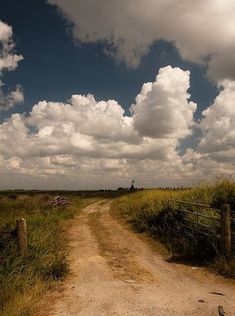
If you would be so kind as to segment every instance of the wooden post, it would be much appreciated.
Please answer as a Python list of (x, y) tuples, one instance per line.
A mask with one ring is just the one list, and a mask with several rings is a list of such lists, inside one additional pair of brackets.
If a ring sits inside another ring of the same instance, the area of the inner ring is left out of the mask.
[(222, 255), (223, 255), (227, 258), (229, 258), (231, 254), (231, 216), (230, 205), (228, 204), (222, 204), (221, 207), (221, 251)]
[(27, 253), (28, 246), (27, 243), (27, 227), (26, 222), (24, 218), (17, 220), (17, 232), (18, 246), (19, 254), (22, 255), (26, 253)]

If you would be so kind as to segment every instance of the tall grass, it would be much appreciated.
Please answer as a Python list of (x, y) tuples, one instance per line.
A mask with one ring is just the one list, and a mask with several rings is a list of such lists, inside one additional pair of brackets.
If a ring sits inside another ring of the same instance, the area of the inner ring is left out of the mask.
[(178, 198), (178, 191), (162, 190), (144, 190), (142, 191), (138, 191), (134, 193), (123, 196), (114, 201), (113, 207), (119, 210), (122, 216), (126, 218), (139, 232), (148, 231), (148, 223), (150, 219), (167, 207), (168, 199)]
[[(68, 271), (66, 232), (67, 228), (65, 220), (71, 218), (83, 207), (94, 201), (94, 199), (90, 199), (71, 196), (68, 198), (73, 200), (73, 205), (69, 207), (53, 207), (51, 201), (51, 197), (47, 195), (20, 195), (15, 200), (15, 196), (1, 196), (0, 199), (0, 316), (26, 316), (31, 315), (36, 305), (37, 301), (41, 298), (45, 291), (51, 288), (58, 280), (62, 280), (66, 275)], [(28, 243), (29, 249), (27, 255), (19, 256), (17, 248), (15, 228), (16, 219), (22, 217), (26, 218), (28, 230)]]
[[(174, 190), (148, 190), (138, 191), (132, 194), (121, 197), (114, 201), (113, 206), (132, 226), (137, 232), (146, 232), (156, 239), (161, 241), (175, 257), (175, 255), (189, 258), (194, 260), (195, 258), (204, 263), (213, 261), (219, 253), (219, 243), (215, 235), (205, 234), (198, 230), (193, 230), (190, 224), (184, 225), (181, 216), (173, 210), (179, 206), (172, 202), (169, 209), (168, 200), (171, 199), (181, 200), (198, 203), (208, 204), (212, 206), (212, 209), (201, 209), (197, 207), (197, 211), (214, 217), (219, 218), (219, 209), (222, 203), (229, 203), (233, 211), (235, 211), (235, 182), (225, 179), (220, 179), (214, 183), (201, 185), (190, 189)], [(215, 222), (202, 218), (200, 223), (208, 225), (215, 225)], [(230, 266), (234, 266), (233, 261)]]

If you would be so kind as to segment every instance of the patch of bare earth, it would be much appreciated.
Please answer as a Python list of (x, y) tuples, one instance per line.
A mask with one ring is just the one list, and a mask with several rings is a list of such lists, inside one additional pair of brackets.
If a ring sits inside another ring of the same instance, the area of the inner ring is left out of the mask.
[[(71, 274), (65, 285), (61, 295), (52, 303), (47, 303), (51, 307), (45, 315), (57, 316), (78, 315), (90, 316), (109, 315), (131, 315), (135, 316), (142, 315), (164, 315), (168, 316), (175, 315), (203, 315), (207, 316), (218, 315), (218, 306), (222, 305), (227, 315), (235, 315), (235, 285), (222, 278), (209, 273), (204, 269), (191, 267), (167, 262), (162, 256), (153, 251), (151, 247), (137, 235), (121, 224), (109, 214), (110, 202), (97, 203), (87, 207), (82, 212), (73, 222), (69, 234), (71, 251), (70, 256)], [(223, 293), (223, 295), (210, 294), (214, 293)]]

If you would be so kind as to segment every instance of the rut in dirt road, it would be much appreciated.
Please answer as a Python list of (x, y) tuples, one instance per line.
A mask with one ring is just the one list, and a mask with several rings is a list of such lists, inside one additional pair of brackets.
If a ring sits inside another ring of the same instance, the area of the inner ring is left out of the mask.
[[(61, 315), (65, 316), (80, 315), (86, 316), (113, 315), (147, 316), (152, 315), (163, 315), (167, 316), (176, 315), (203, 315), (207, 316), (218, 315), (218, 306), (222, 305), (227, 315), (235, 315), (235, 286), (231, 283), (209, 273), (202, 269), (194, 269), (190, 267), (166, 262), (160, 255), (156, 253), (137, 235), (122, 225), (109, 214), (110, 202), (99, 202), (84, 209), (81, 214), (74, 221), (69, 233), (71, 250), (70, 257), (72, 274), (66, 283), (64, 291), (60, 298), (55, 304), (48, 315), (55, 316)], [(213, 292), (220, 292), (225, 295), (209, 294)]]

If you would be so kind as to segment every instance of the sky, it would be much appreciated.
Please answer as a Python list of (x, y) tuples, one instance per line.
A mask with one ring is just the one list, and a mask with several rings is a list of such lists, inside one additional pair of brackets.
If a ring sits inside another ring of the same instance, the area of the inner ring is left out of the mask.
[(0, 2), (0, 189), (80, 189), (113, 188), (130, 185), (132, 178), (139, 187), (189, 186), (214, 179), (219, 176), (234, 177), (235, 165), (235, 0), (200, 0), (196, 1), (190, 0), (47, 0), (25, 1), (8, 0)]

